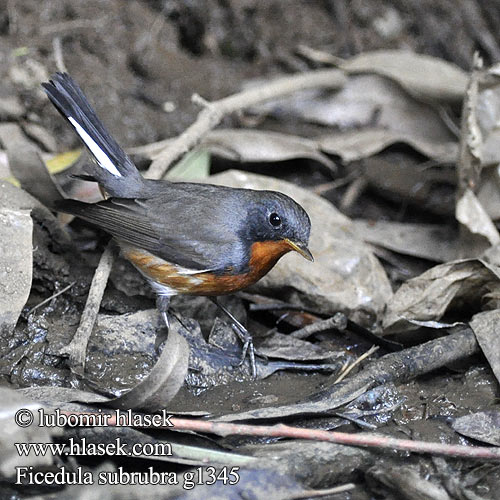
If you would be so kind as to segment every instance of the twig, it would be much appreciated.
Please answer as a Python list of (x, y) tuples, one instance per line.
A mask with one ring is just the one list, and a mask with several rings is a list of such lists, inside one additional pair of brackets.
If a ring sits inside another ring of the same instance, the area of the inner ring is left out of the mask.
[[(344, 313), (340, 313), (340, 312), (331, 317), (324, 320), (317, 321), (291, 333), (290, 336), (295, 338), (304, 339), (314, 334), (332, 329), (335, 329), (341, 331), (350, 331), (389, 351), (396, 351), (401, 350), (402, 346), (399, 343), (380, 337), (371, 331), (349, 319), (347, 317)], [(292, 309), (293, 306), (288, 308)], [(250, 310), (254, 310), (252, 307)]]
[(76, 374), (82, 376), (85, 368), (85, 360), (87, 345), (94, 326), (113, 263), (113, 251), (112, 244), (109, 244), (102, 255), (92, 281), (83, 313), (80, 322), (79, 326), (73, 338), (69, 344), (61, 349), (61, 354), (69, 356), (69, 363), (71, 371)]
[(333, 317), (310, 324), (302, 328), (291, 333), (290, 336), (294, 338), (300, 339), (304, 339), (316, 333), (317, 333), (333, 329), (341, 330), (345, 330), (347, 327), (347, 317), (341, 313), (336, 313)]
[(204, 108), (199, 114), (195, 122), (173, 141), (165, 147), (164, 151), (153, 161), (145, 176), (149, 178), (161, 179), (172, 163), (199, 143), (206, 133), (218, 125), (225, 116), (239, 110), (301, 90), (312, 88), (339, 88), (345, 83), (345, 76), (341, 71), (334, 69), (329, 70), (321, 70), (280, 78), (256, 88), (252, 88), (211, 103), (205, 102)]
[(342, 198), (340, 202), (340, 209), (345, 212), (352, 207), (368, 186), (368, 179), (364, 176), (360, 176), (353, 181), (347, 189)]
[(351, 371), (365, 359), (370, 356), (378, 350), (379, 346), (373, 345), (370, 349), (360, 356), (352, 363), (343, 369), (337, 378), (334, 382), (334, 384), (340, 383)]
[(176, 418), (171, 418), (170, 421), (173, 425), (173, 429), (214, 434), (222, 436), (235, 435), (245, 435), (275, 437), (281, 437), (332, 442), (346, 445), (392, 449), (417, 453), (426, 453), (456, 457), (500, 460), (500, 449), (496, 448), (445, 444), (438, 442), (429, 442), (401, 439), (369, 433), (360, 433), (356, 434), (294, 427), (282, 424), (271, 426), (266, 426), (195, 420)]
[(329, 65), (335, 66), (339, 66), (345, 61), (341, 58), (333, 55), (327, 52), (315, 49), (302, 44), (299, 44), (296, 49), (296, 53), (314, 62)]
[(59, 296), (71, 288), (76, 282), (72, 282), (61, 290), (47, 298), (43, 300), (43, 301), (36, 305), (28, 311), (28, 315), (32, 314), (33, 312), (44, 305), (49, 302), (53, 299)]
[[(271, 426), (240, 424), (202, 420), (188, 419), (172, 417), (168, 421), (173, 425), (159, 426), (139, 426), (144, 429), (148, 428), (205, 433), (212, 434), (224, 437), (237, 435), (244, 436), (256, 436), (300, 439), (322, 441), (352, 446), (367, 447), (397, 450), (414, 453), (428, 453), (434, 455), (440, 455), (473, 459), (500, 460), (500, 449), (489, 447), (477, 447), (461, 445), (454, 445), (437, 442), (430, 442), (402, 439), (371, 433), (349, 433), (303, 428), (279, 424)], [(109, 426), (118, 426), (116, 414), (112, 413), (105, 423)], [(61, 410), (61, 414), (69, 415), (92, 415), (92, 412), (80, 412)], [(120, 421), (120, 426), (124, 425)]]
[(310, 489), (312, 490), (304, 490), (298, 493), (287, 496), (287, 500), (297, 500), (313, 498), (324, 496), (334, 495), (340, 493), (352, 490), (356, 488), (356, 485), (352, 483), (346, 483), (338, 486), (326, 489), (318, 490)]

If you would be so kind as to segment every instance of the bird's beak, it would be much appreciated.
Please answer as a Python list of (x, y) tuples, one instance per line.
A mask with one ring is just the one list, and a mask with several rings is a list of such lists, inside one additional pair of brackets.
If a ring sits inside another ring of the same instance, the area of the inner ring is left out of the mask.
[(289, 239), (285, 240), (292, 249), (297, 252), (301, 255), (306, 259), (314, 263), (314, 259), (309, 249), (307, 248), (306, 244), (293, 242)]

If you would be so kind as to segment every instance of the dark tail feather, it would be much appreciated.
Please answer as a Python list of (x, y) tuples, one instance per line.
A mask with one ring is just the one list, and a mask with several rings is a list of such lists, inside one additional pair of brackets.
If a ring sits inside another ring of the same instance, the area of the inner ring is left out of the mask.
[(77, 83), (67, 73), (56, 73), (51, 81), (42, 85), (49, 98), (61, 114), (71, 125), (92, 155), (98, 167), (92, 170), (91, 174), (111, 196), (124, 197), (139, 197), (143, 187), (143, 178), (128, 156), (106, 129), (97, 116)]

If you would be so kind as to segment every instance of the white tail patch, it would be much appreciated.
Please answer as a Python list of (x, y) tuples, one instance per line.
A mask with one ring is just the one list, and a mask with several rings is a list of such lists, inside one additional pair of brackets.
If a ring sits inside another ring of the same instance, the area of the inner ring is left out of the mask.
[(91, 152), (100, 166), (116, 177), (122, 177), (122, 175), (111, 160), (92, 138), (81, 126), (74, 118), (68, 116), (68, 119), (74, 127), (76, 131), (85, 144)]

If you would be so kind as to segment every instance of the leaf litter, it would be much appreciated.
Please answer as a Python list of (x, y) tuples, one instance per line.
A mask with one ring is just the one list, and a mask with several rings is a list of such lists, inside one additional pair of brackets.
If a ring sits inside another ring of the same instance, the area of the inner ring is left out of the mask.
[[(155, 339), (162, 334), (154, 310), (123, 312), (125, 301), (122, 290), (107, 290), (124, 303), (104, 302), (113, 314), (100, 314), (87, 353), (87, 371), (83, 378), (63, 379), (77, 388), (53, 387), (54, 393), (33, 387), (23, 394), (71, 411), (71, 401), (80, 401), (80, 409), (95, 409), (99, 405), (152, 412), (167, 407), (192, 416), (215, 415), (219, 421), (299, 419), (312, 416), (327, 427), (331, 412), (350, 419), (351, 425), (367, 428), (375, 418), (383, 426), (400, 408), (403, 400), (398, 392), (408, 381), (478, 352), (476, 339), (494, 373), (498, 376), (497, 347), (494, 332), (498, 318), (499, 274), (495, 256), (498, 240), (493, 206), (487, 207), (476, 185), (462, 191), (456, 207), (456, 220), (469, 230), (456, 238), (457, 225), (446, 218), (436, 225), (423, 221), (352, 220), (325, 200), (307, 190), (282, 181), (245, 172), (231, 171), (210, 177), (211, 182), (257, 189), (276, 189), (291, 195), (307, 209), (313, 222), (311, 248), (317, 262), (314, 268), (289, 255), (252, 290), (328, 316), (341, 312), (352, 322), (415, 344), (399, 353), (380, 353), (338, 385), (333, 383), (343, 363), (351, 363), (353, 358), (332, 342), (328, 332), (316, 332), (310, 340), (293, 339), (282, 332), (268, 332), (274, 325), (256, 326), (256, 350), (270, 359), (259, 362), (258, 381), (248, 381), (244, 367), (234, 367), (230, 361), (238, 359), (239, 345), (226, 322), (217, 320), (208, 338), (197, 323), (195, 306), (187, 317), (179, 314), (161, 350)], [(439, 111), (439, 106), (459, 103), (467, 86), (467, 74), (447, 62), (398, 50), (362, 54), (339, 64), (348, 77), (342, 89), (335, 92), (312, 91), (252, 109), (280, 120), (291, 117), (329, 127), (325, 132), (310, 138), (263, 130), (218, 130), (210, 133), (200, 147), (214, 156), (252, 164), (305, 158), (315, 160), (333, 175), (339, 175), (352, 164), (382, 153), (390, 160), (393, 149), (402, 143), (411, 146), (404, 151), (410, 158), (420, 154), (440, 164), (454, 164), (460, 148)], [(342, 466), (337, 456), (338, 470), (352, 478), (352, 470), (374, 462), (373, 454), (328, 443), (284, 442), (246, 445), (233, 439), (230, 453), (203, 436), (196, 447), (188, 443), (195, 435), (187, 434), (176, 443), (178, 451), (171, 460), (182, 465), (235, 463), (250, 468), (250, 456), (279, 456), (289, 485), (316, 470), (318, 484), (322, 484), (315, 457), (320, 454), (331, 472), (335, 454), (342, 452), (353, 461)], [(55, 332), (53, 314), (70, 307), (68, 318), (77, 318), (82, 299), (73, 306), (70, 298), (56, 297), (28, 320), (46, 336), (39, 350), (16, 357), (16, 363), (29, 375), (32, 361), (49, 366), (64, 338)], [(369, 244), (377, 244), (395, 253), (443, 263), (404, 283), (395, 293), (386, 271)], [(463, 113), (483, 129), (477, 143), (462, 142), (462, 156), (483, 147), (480, 157), (495, 158), (490, 142), (485, 148), (484, 138), (495, 131), (491, 114), (496, 97), (489, 91), (479, 92), (479, 98)], [(101, 441), (122, 435), (128, 442), (145, 442), (150, 436), (135, 429), (115, 429), (109, 435), (88, 429), (77, 436)], [(205, 152), (174, 173), (187, 178), (203, 178), (213, 163)], [(32, 160), (40, 186), (25, 174), (23, 187), (43, 199), (53, 182)], [(288, 369), (318, 370), (330, 362), (332, 374), (291, 375), (280, 372), (283, 382), (265, 382), (269, 376)], [(28, 299), (31, 280), (20, 289), (22, 293), (9, 329), (28, 323), (22, 310)], [(483, 421), (494, 427), (497, 419), (493, 413), (471, 415), (472, 424)], [(30, 127), (32, 138), (51, 148), (44, 131)], [(20, 143), (4, 133), (4, 148), (15, 152)], [(453, 427), (462, 434), (481, 439), (481, 431), (465, 431), (456, 419)], [(266, 474), (255, 469), (247, 480), (261, 482)], [(230, 402), (209, 402), (218, 389)], [(31, 269), (32, 254), (22, 257), (23, 270)], [(135, 150), (136, 155), (154, 156), (152, 147)], [(30, 250), (31, 230), (27, 229), (22, 247)], [(327, 154), (338, 156), (344, 163), (339, 170)], [(477, 180), (483, 190), (492, 189), (491, 181)], [(247, 386), (240, 399), (234, 397), (240, 384)], [(165, 433), (158, 441), (171, 442), (176, 440)], [(129, 377), (116, 384), (121, 369)], [(279, 489), (277, 477), (265, 481)], [(29, 208), (24, 209), (22, 220), (29, 221)], [(439, 332), (440, 338), (419, 343)], [(462, 178), (469, 178), (467, 168), (462, 166)], [(430, 71), (437, 77), (430, 79), (421, 77)], [(495, 439), (484, 437), (485, 443), (498, 444)], [(15, 345), (3, 345), (4, 354)], [(276, 467), (278, 462), (271, 460), (264, 464)], [(238, 299), (243, 315), (245, 301)], [(470, 257), (456, 261), (456, 254)], [(298, 473), (294, 459), (302, 463)], [(472, 235), (482, 237), (480, 246)], [(354, 353), (361, 346), (348, 346)], [(386, 168), (387, 178), (395, 173)], [(73, 435), (66, 429), (64, 439)]]

